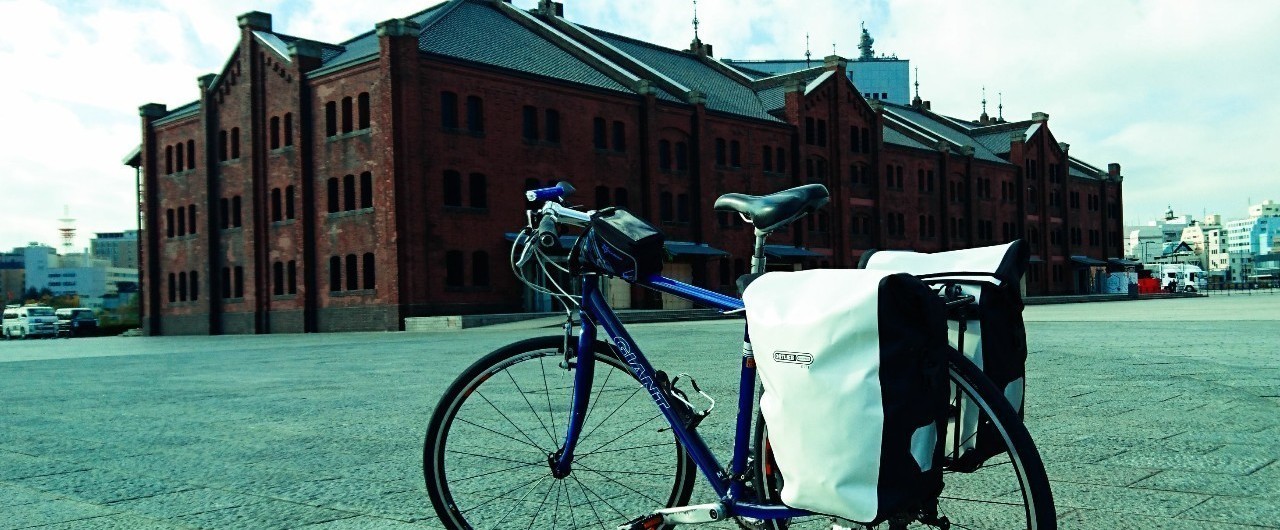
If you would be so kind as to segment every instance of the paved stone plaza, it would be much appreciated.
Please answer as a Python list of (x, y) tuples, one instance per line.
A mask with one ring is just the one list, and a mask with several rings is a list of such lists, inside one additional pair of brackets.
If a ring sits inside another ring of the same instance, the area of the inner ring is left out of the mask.
[[(212, 337), (117, 338), (0, 342), (0, 528), (257, 528), (379, 529), (438, 527), (421, 480), (421, 441), (428, 417), (444, 386), (484, 351), (543, 332), (511, 325), (454, 332)], [(1027, 308), (1029, 343), (1027, 421), (1048, 466), (1063, 528), (1280, 528), (1280, 294), (1040, 306)], [(658, 368), (692, 372), (709, 392), (729, 404), (736, 380), (738, 321), (632, 325), (637, 340)], [(722, 446), (732, 419), (726, 411), (699, 427), (715, 446)]]

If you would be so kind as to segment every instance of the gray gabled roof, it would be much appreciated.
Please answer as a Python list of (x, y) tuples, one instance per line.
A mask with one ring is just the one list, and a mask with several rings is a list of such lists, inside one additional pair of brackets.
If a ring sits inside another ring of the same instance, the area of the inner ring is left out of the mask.
[(977, 141), (966, 132), (942, 118), (927, 112), (923, 112), (911, 107), (884, 102), (884, 112), (888, 118), (885, 125), (886, 130), (892, 127), (901, 127), (913, 134), (921, 134), (944, 141), (955, 151), (962, 146), (973, 148), (975, 159), (1000, 164), (1008, 164), (1007, 160), (999, 156), (986, 146)]
[(169, 111), (165, 116), (154, 121), (154, 125), (161, 125), (179, 120), (191, 116), (197, 115), (200, 108), (200, 101), (198, 100), (181, 106)]
[(928, 150), (933, 150), (935, 149), (890, 127), (883, 128), (883, 139), (885, 143), (906, 147)]

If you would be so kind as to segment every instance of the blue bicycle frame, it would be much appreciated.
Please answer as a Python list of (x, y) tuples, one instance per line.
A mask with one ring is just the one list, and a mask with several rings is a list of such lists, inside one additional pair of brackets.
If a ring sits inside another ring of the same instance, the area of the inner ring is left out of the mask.
[[(782, 505), (743, 501), (742, 497), (754, 409), (756, 370), (745, 332), (741, 369), (735, 440), (730, 464), (727, 473), (698, 434), (685, 428), (658, 387), (654, 369), (627, 332), (601, 294), (599, 288), (600, 277), (596, 275), (582, 276), (581, 332), (578, 339), (577, 364), (570, 418), (565, 441), (557, 460), (555, 472), (560, 476), (566, 476), (571, 469), (575, 448), (586, 418), (594, 375), (594, 354), (592, 346), (596, 338), (597, 326), (603, 329), (614, 344), (622, 359), (644, 387), (671, 427), (675, 435), (719, 497), (727, 516), (742, 516), (760, 519), (773, 519), (806, 516), (812, 513)], [(704, 289), (655, 274), (635, 284), (686, 299), (701, 305), (725, 311), (741, 310), (744, 306), (740, 299)]]

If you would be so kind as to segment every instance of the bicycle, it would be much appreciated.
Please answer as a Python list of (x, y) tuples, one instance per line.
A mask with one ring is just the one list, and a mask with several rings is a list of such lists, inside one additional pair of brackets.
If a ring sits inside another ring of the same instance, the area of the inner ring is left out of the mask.
[[(575, 297), (554, 278), (570, 273), (546, 253), (557, 245), (560, 225), (587, 227), (593, 215), (560, 204), (573, 188), (565, 183), (526, 193), (529, 201), (543, 204), (528, 213), (528, 224), (516, 239), (511, 256), (513, 270), (525, 283), (579, 307), (580, 330), (575, 338), (571, 317), (560, 335), (522, 340), (486, 355), (463, 372), (444, 393), (431, 418), (424, 443), (423, 468), (427, 491), (442, 524), (453, 529), (524, 528), (668, 529), (676, 525), (730, 520), (745, 529), (840, 528), (857, 524), (785, 506), (779, 500), (782, 477), (770, 459), (767, 428), (759, 414), (755, 366), (745, 331), (732, 453), (728, 466), (722, 466), (696, 430), (715, 405), (690, 377), (692, 394), (680, 389), (678, 378), (654, 368), (601, 295), (600, 274), (579, 274), (582, 295)], [(1003, 394), (961, 352), (948, 348), (948, 372), (953, 386), (952, 424), (962, 395), (976, 403), (1003, 440), (1005, 452), (978, 466), (947, 466), (959, 460), (950, 454), (943, 465), (945, 491), (919, 510), (887, 521), (890, 528), (1056, 528), (1056, 517), (1047, 476), (1029, 433)], [(761, 197), (729, 193), (716, 201), (716, 209), (737, 213), (756, 226), (752, 274), (765, 272), (764, 238), (828, 202), (822, 185), (808, 185)], [(627, 281), (728, 313), (743, 310), (742, 300), (653, 274)], [(713, 502), (688, 505), (698, 471), (717, 496)], [(530, 269), (548, 281), (546, 288), (523, 277)], [(946, 447), (962, 447), (965, 440), (948, 440)], [(597, 328), (603, 329), (608, 340), (597, 340)]]

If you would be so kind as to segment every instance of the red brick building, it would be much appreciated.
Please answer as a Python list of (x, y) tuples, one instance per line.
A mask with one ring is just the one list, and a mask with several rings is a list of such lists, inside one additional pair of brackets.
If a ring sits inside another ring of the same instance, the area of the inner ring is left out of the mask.
[[(810, 182), (826, 183), (834, 198), (825, 211), (770, 239), (778, 266), (853, 266), (868, 248), (903, 248), (930, 251), (994, 244), (1024, 236), (1033, 248), (1028, 294), (1084, 292), (1109, 259), (1122, 257), (1120, 166), (1103, 171), (1070, 157), (1067, 144), (1056, 141), (1043, 113), (1023, 122), (982, 119), (975, 123), (934, 114), (925, 101), (907, 107), (866, 100), (843, 74), (843, 58), (829, 56), (822, 66), (773, 77), (720, 63), (700, 41), (681, 52), (571, 23), (552, 1), (526, 12), (500, 0), (452, 0), (335, 45), (274, 33), (270, 15), (254, 12), (239, 17), (242, 37), (221, 72), (198, 79), (199, 101), (171, 110), (160, 104), (142, 105), (142, 148), (130, 162), (141, 169), (143, 313), (152, 334), (399, 330), (405, 316), (518, 311), (535, 305), (508, 270), (509, 234), (524, 224), (523, 190), (564, 179), (574, 183), (583, 206), (624, 205), (663, 228), (674, 256), (668, 274), (726, 292), (749, 260), (751, 239), (741, 221), (710, 211), (715, 197), (728, 191), (763, 194)], [(614, 298), (637, 307), (661, 306), (663, 299), (634, 292)]]

